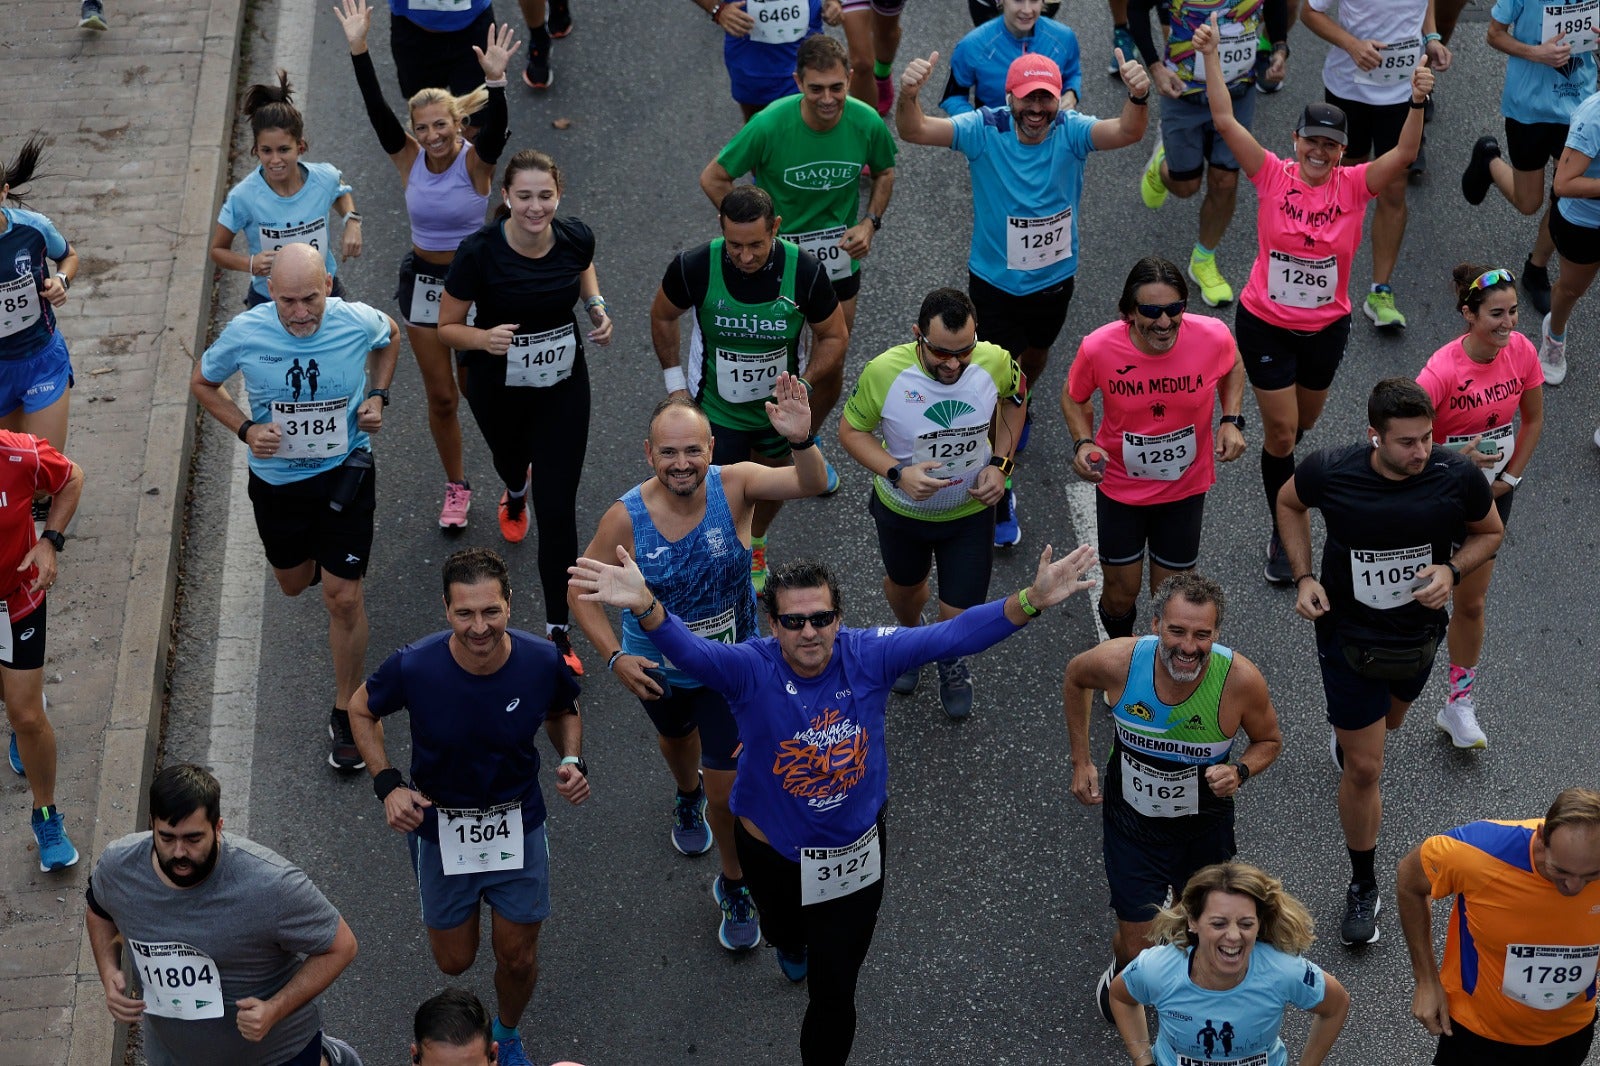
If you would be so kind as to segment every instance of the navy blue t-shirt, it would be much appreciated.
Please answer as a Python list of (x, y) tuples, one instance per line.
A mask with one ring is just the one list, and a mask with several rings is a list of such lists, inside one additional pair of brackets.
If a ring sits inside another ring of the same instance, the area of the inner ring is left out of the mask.
[[(507, 630), (513, 644), (507, 663), (491, 675), (475, 675), (460, 667), (449, 650), (449, 631), (434, 634), (397, 650), (367, 679), (368, 707), (379, 719), (402, 709), (409, 711), (412, 746), (411, 780), (435, 806), (457, 809), (485, 809), (521, 799), (524, 831), (530, 831), (544, 822), (547, 813), (537, 778), (541, 760), (536, 741), (546, 718), (572, 708), (581, 689), (552, 642), (515, 629)], [(429, 808), (418, 834), (428, 841), (437, 841), (437, 815)]]

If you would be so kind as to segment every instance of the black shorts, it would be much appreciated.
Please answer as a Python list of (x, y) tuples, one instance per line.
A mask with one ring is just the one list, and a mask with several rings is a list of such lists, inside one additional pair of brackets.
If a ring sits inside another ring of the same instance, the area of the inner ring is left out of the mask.
[(721, 466), (753, 460), (756, 455), (774, 460), (787, 459), (793, 451), (787, 437), (768, 426), (765, 430), (736, 429), (718, 425), (713, 422), (711, 426), (713, 437), (713, 450), (712, 463)]
[(1274, 391), (1296, 386), (1316, 391), (1329, 389), (1345, 353), (1352, 320), (1348, 314), (1320, 330), (1305, 332), (1279, 327), (1262, 320), (1241, 303), (1235, 313), (1235, 335), (1251, 386), (1262, 391)]
[[(1342, 644), (1331, 621), (1322, 621), (1316, 626), (1316, 647), (1327, 708), (1327, 720), (1333, 727), (1353, 731), (1363, 729), (1385, 718), (1389, 712), (1392, 698), (1406, 704), (1415, 701), (1427, 684), (1432, 668), (1432, 660), (1415, 676), (1401, 680), (1375, 680), (1359, 675), (1346, 659)], [(1437, 644), (1444, 635), (1442, 631), (1435, 635), (1420, 634), (1415, 638), (1419, 644), (1431, 639)]]
[[(257, 293), (253, 287), (247, 289), (244, 304), (247, 309), (271, 302), (270, 297)], [(333, 285), (329, 295), (343, 299), (346, 294), (341, 278), (336, 273), (332, 279)]]
[(375, 507), (375, 469), (367, 470), (353, 500), (338, 512), (328, 504), (334, 486), (346, 471), (339, 467), (287, 485), (273, 485), (250, 473), (248, 491), (267, 561), (274, 569), (289, 570), (313, 559), (323, 571), (340, 578), (358, 581), (366, 572), (373, 538)]
[(858, 295), (861, 284), (861, 272), (854, 271), (842, 278), (831, 282), (836, 297), (841, 303), (854, 298)]
[(10, 661), (0, 660), (0, 665), (7, 669), (19, 671), (42, 669), (46, 655), (47, 595), (35, 609), (22, 618), (11, 621), (12, 652)]
[[(449, 268), (418, 259), (414, 251), (408, 251), (401, 261), (394, 295), (401, 318), (407, 325), (420, 328), (436, 329), (444, 280)], [(433, 300), (424, 299), (419, 305), (414, 300), (419, 273), (439, 286), (440, 297)], [(413, 317), (412, 311), (418, 312), (417, 317)]]
[(1162, 820), (1182, 824), (1191, 831), (1174, 834), (1170, 843), (1159, 846), (1131, 837), (1119, 827), (1118, 817), (1143, 817), (1129, 811), (1119, 815), (1111, 813), (1108, 801), (1103, 819), (1103, 854), (1110, 895), (1110, 906), (1120, 921), (1132, 923), (1151, 922), (1165, 901), (1170, 888), (1174, 898), (1181, 896), (1184, 886), (1197, 871), (1211, 864), (1229, 861), (1237, 852), (1232, 819), (1194, 817), (1192, 824), (1182, 819)]
[(1032, 293), (1021, 296), (1006, 292), (969, 272), (969, 295), (976, 309), (978, 339), (997, 344), (1018, 360), (1025, 348), (1049, 349), (1059, 335), (1069, 309), (1075, 286), (1075, 277)]
[(1481, 1036), (1464, 1027), (1459, 1020), (1451, 1018), (1452, 1034), (1440, 1036), (1433, 1062), (1434, 1066), (1581, 1066), (1587, 1059), (1594, 1036), (1594, 1021), (1577, 1031), (1550, 1043), (1532, 1046), (1508, 1044)]
[(881, 503), (874, 488), (869, 488), (869, 511), (875, 522), (879, 546), (889, 581), (900, 587), (915, 587), (927, 579), (936, 561), (938, 568), (938, 599), (944, 604), (962, 611), (987, 601), (991, 573), (994, 530), (994, 508), (987, 507), (966, 517), (942, 521), (915, 519), (896, 513)]
[(640, 701), (661, 736), (670, 739), (681, 739), (698, 730), (701, 747), (701, 765), (707, 769), (730, 772), (737, 769), (737, 756), (740, 746), (737, 727), (726, 699), (709, 687), (672, 687), (671, 695), (656, 700)]
[[(490, 25), (496, 20), (492, 6), (487, 8), (468, 26), (455, 31), (428, 31), (403, 17), (390, 17), (391, 52), (402, 94), (407, 101), (424, 88), (447, 88), (455, 96), (465, 96), (484, 81), (484, 75), (472, 49), (474, 45), (486, 47)], [(463, 119), (468, 125), (480, 125), (473, 115)]]
[(1568, 219), (1560, 210), (1559, 199), (1552, 203), (1549, 215), (1549, 230), (1556, 249), (1563, 259), (1576, 265), (1586, 265), (1600, 262), (1600, 230), (1577, 224)]
[(1098, 539), (1097, 549), (1102, 565), (1115, 566), (1138, 564), (1144, 557), (1147, 545), (1152, 561), (1168, 570), (1179, 571), (1193, 569), (1197, 563), (1202, 528), (1205, 493), (1201, 492), (1180, 500), (1164, 503), (1133, 505), (1118, 502), (1099, 489), (1095, 492)]
[(1346, 113), (1348, 142), (1345, 154), (1349, 159), (1375, 159), (1395, 147), (1410, 111), (1409, 102), (1404, 101), (1394, 104), (1374, 104), (1342, 98), (1325, 89), (1325, 101), (1336, 106)]
[(1559, 123), (1522, 123), (1508, 117), (1504, 121), (1506, 137), (1506, 156), (1514, 171), (1543, 171), (1549, 162), (1559, 160), (1564, 150), (1570, 126)]

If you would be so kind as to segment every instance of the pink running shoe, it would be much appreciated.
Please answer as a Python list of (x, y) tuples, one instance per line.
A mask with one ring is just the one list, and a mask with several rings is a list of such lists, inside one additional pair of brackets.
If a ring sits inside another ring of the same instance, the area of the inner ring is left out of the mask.
[(468, 513), (472, 492), (466, 485), (457, 482), (447, 481), (442, 509), (440, 513), (439, 522), (440, 529), (465, 529), (468, 525)]

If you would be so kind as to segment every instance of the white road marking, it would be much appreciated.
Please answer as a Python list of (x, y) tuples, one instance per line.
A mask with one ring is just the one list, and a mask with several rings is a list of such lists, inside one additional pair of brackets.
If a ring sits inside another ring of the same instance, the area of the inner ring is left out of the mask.
[[(1067, 484), (1065, 492), (1069, 510), (1069, 515), (1075, 534), (1076, 542), (1098, 545), (1098, 534), (1095, 507), (1095, 487), (1088, 483), (1075, 479)], [(1097, 608), (1091, 608), (1090, 612), (1100, 643), (1109, 638)], [(1098, 599), (1099, 592), (1103, 590), (1103, 575), (1098, 562), (1087, 575), (1096, 581), (1096, 591), (1093, 595)]]

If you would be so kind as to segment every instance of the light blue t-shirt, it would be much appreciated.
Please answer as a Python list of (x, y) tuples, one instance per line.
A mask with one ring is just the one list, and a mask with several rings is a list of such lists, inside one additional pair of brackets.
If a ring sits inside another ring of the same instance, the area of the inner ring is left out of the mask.
[[(1074, 112), (1059, 112), (1049, 135), (1040, 145), (1020, 144), (1009, 108), (983, 109), (953, 117), (953, 148), (969, 159), (973, 205), (973, 229), (968, 267), (973, 274), (1009, 294), (1023, 296), (1058, 284), (1075, 275), (1079, 246), (1077, 217), (1087, 156), (1094, 149), (1090, 135), (1096, 118)], [(1050, 261), (1055, 233), (1070, 238), (1067, 254)], [(1025, 258), (1045, 265), (1016, 268)]]
[[(1568, 124), (1575, 109), (1582, 100), (1595, 92), (1597, 65), (1595, 52), (1573, 56), (1563, 69), (1508, 55), (1501, 107), (1503, 116), (1525, 124), (1544, 123)], [(1512, 37), (1525, 44), (1538, 45), (1548, 36), (1542, 33), (1544, 5), (1537, 0), (1496, 0), (1490, 15), (1493, 20), (1507, 26)]]
[[(331, 164), (301, 162), (302, 188), (291, 197), (282, 197), (272, 190), (259, 166), (229, 191), (216, 222), (234, 233), (244, 232), (250, 256), (265, 249), (276, 250), (289, 243), (308, 243), (323, 252), (325, 269), (330, 278), (335, 275), (337, 266), (328, 218), (334, 200), (354, 190), (342, 180), (341, 172)], [(268, 294), (266, 277), (252, 277), (251, 289), (265, 298)]]
[(1251, 951), (1247, 974), (1241, 984), (1222, 992), (1200, 988), (1188, 976), (1190, 950), (1167, 944), (1145, 949), (1121, 972), (1129, 993), (1137, 1002), (1153, 1006), (1159, 1014), (1159, 1032), (1153, 1044), (1157, 1066), (1178, 1066), (1183, 1062), (1219, 1063), (1264, 1061), (1267, 1066), (1286, 1066), (1289, 1057), (1279, 1034), (1284, 1007), (1291, 1004), (1308, 1011), (1321, 1003), (1326, 993), (1326, 975), (1316, 964), (1258, 941)]
[[(1590, 158), (1590, 162), (1583, 175), (1587, 178), (1600, 178), (1600, 91), (1587, 97), (1573, 113), (1565, 145)], [(1575, 224), (1591, 228), (1600, 228), (1600, 200), (1562, 197), (1556, 206), (1567, 220)]]
[[(207, 381), (222, 384), (235, 372), (243, 372), (253, 421), (274, 422), (272, 402), (310, 404), (318, 401), (343, 400), (348, 448), (321, 457), (249, 459), (250, 470), (269, 484), (280, 485), (300, 481), (339, 466), (350, 450), (369, 447), (369, 435), (357, 427), (357, 409), (366, 397), (366, 365), (369, 351), (386, 347), (390, 339), (390, 319), (369, 305), (328, 297), (321, 326), (306, 339), (293, 336), (282, 326), (275, 304), (268, 303), (246, 310), (232, 320), (201, 359), (201, 374)], [(285, 417), (279, 421), (304, 421)]]
[(1051, 19), (1040, 17), (1030, 37), (1018, 39), (1012, 35), (1001, 18), (991, 19), (964, 36), (950, 55), (951, 76), (957, 85), (972, 87), (972, 97), (951, 95), (941, 103), (947, 114), (953, 116), (974, 111), (974, 106), (999, 108), (1006, 105), (1006, 81), (1011, 63), (1024, 54), (1036, 54), (1050, 58), (1060, 67), (1063, 90), (1070, 89), (1081, 98), (1082, 77), (1079, 44), (1074, 30)]
[(0, 361), (27, 358), (40, 353), (51, 341), (56, 329), (56, 321), (50, 304), (44, 299), (41, 288), (52, 271), (50, 260), (59, 261), (67, 255), (68, 243), (46, 216), (31, 211), (7, 207), (2, 209), (7, 226), (0, 236)]

